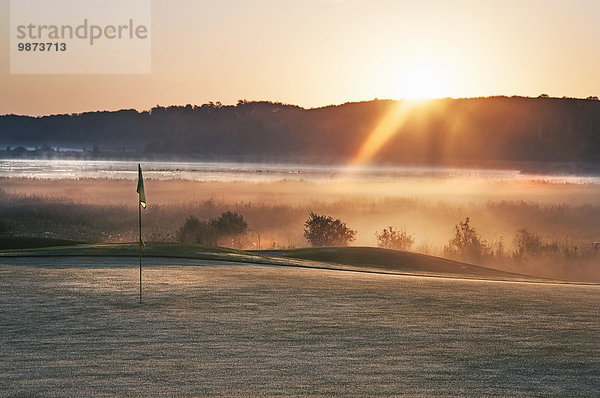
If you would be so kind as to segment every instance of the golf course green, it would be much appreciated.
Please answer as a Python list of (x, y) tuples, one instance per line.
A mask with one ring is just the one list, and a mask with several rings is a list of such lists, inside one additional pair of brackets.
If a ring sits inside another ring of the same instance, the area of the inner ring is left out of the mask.
[(137, 244), (69, 244), (65, 246), (8, 249), (0, 252), (0, 358), (0, 396), (332, 396), (594, 396), (600, 388), (599, 312), (600, 287), (592, 284), (568, 284), (501, 272), (423, 255), (368, 248), (316, 248), (277, 252), (248, 252), (166, 243), (147, 243), (143, 259), (143, 303), (138, 303), (139, 263)]

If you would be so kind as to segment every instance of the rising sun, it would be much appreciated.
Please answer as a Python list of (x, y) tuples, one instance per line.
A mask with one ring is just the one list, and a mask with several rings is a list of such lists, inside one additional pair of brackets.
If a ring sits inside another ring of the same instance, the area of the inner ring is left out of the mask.
[(445, 77), (443, 72), (431, 65), (415, 65), (401, 72), (397, 77), (396, 90), (398, 98), (421, 100), (426, 99), (441, 98), (447, 96), (447, 89)]

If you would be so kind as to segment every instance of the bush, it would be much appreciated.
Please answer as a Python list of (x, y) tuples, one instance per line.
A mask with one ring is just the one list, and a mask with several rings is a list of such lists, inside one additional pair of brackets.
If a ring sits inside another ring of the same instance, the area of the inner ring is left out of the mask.
[(514, 243), (517, 250), (517, 255), (520, 257), (525, 257), (526, 254), (533, 255), (535, 256), (541, 253), (543, 246), (541, 239), (538, 234), (531, 232), (526, 228), (517, 229), (517, 233), (514, 239)]
[(351, 242), (355, 240), (356, 231), (349, 228), (339, 219), (334, 219), (329, 216), (321, 215), (311, 212), (304, 225), (304, 236), (309, 241), (312, 246), (346, 246)]
[(195, 243), (205, 245), (212, 245), (215, 237), (214, 231), (207, 221), (200, 221), (194, 216), (189, 216), (181, 228), (177, 231), (176, 235), (177, 241), (182, 242)]
[(243, 234), (247, 231), (248, 225), (241, 215), (232, 211), (227, 211), (222, 213), (220, 217), (211, 219), (208, 221), (201, 221), (193, 216), (188, 217), (183, 225), (177, 232), (176, 237), (179, 242), (195, 243), (208, 246), (218, 245), (220, 239), (229, 236), (235, 236)]
[(409, 250), (413, 244), (414, 240), (412, 235), (408, 235), (404, 229), (402, 231), (396, 230), (391, 226), (387, 228), (384, 228), (381, 233), (377, 232), (375, 234), (378, 240), (378, 246), (384, 248), (399, 250)]
[(247, 231), (248, 227), (247, 223), (242, 216), (237, 213), (228, 211), (222, 213), (220, 217), (216, 219), (211, 219), (208, 224), (214, 229), (215, 233), (219, 236), (234, 235), (238, 235), (243, 233)]
[(556, 242), (548, 243), (544, 243), (538, 234), (530, 231), (526, 228), (517, 229), (517, 233), (515, 237), (514, 242), (516, 249), (515, 257), (518, 259), (523, 259), (529, 257), (536, 257), (546, 253), (555, 252), (558, 250), (558, 245)]
[(445, 254), (455, 255), (468, 260), (479, 260), (488, 255), (491, 251), (486, 241), (481, 238), (477, 233), (474, 227), (470, 226), (470, 218), (466, 217), (465, 221), (455, 225), (455, 234), (453, 238), (449, 240), (448, 245), (444, 247)]

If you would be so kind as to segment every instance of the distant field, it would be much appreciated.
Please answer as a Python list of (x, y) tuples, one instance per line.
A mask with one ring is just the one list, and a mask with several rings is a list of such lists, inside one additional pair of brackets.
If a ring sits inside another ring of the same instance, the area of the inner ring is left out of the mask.
[(600, 389), (600, 293), (598, 286), (483, 281), (376, 274), (187, 259), (147, 259), (144, 274), (145, 304), (137, 305), (137, 259), (124, 257), (12, 258), (0, 258), (0, 396), (274, 396), (394, 396), (398, 394), (452, 396), (595, 396)]

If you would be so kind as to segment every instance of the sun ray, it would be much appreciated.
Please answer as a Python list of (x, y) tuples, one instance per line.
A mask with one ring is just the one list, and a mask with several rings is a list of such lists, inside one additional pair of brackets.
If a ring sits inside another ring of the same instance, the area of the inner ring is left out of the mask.
[(421, 103), (421, 101), (414, 101), (404, 100), (398, 102), (395, 106), (391, 108), (369, 135), (351, 162), (351, 166), (358, 167), (367, 165), (372, 159), (382, 148), (405, 122), (410, 114), (417, 104)]

